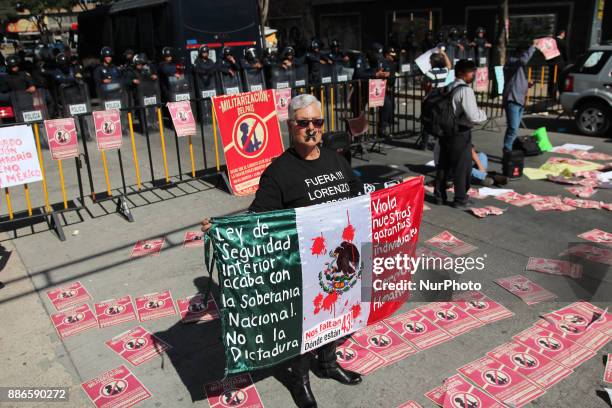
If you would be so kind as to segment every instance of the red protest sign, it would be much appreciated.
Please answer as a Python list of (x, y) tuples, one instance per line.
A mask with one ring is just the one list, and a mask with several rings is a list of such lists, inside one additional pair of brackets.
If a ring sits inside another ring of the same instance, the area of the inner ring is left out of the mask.
[(165, 292), (146, 294), (135, 299), (137, 313), (140, 322), (156, 319), (177, 314), (176, 313), (170, 290), (163, 291)]
[(47, 296), (55, 308), (59, 311), (75, 306), (79, 305), (91, 300), (91, 296), (83, 285), (78, 281), (77, 281), (65, 286), (48, 291)]
[(488, 74), (488, 68), (486, 67), (481, 67), (476, 69), (476, 75), (475, 84), (476, 92), (487, 92), (488, 88), (489, 79)]
[(277, 116), (278, 114), (278, 120), (288, 120), (288, 110), (289, 104), (291, 100), (291, 88), (284, 88), (282, 89), (277, 89), (273, 92), (275, 92), (275, 97)]
[(176, 133), (177, 137), (196, 135), (196, 126), (190, 103), (189, 101), (181, 101), (179, 102), (169, 102), (167, 105)]
[(120, 356), (136, 367), (137, 366), (158, 356), (171, 347), (170, 345), (140, 326), (122, 333), (105, 342), (107, 346)]
[(257, 190), (260, 176), (274, 158), (280, 155), (284, 149), (276, 109), (276, 104), (273, 90), (268, 90), (213, 97), (213, 104), (218, 123), (225, 155), (229, 179), (232, 189), (236, 195), (244, 195), (253, 194)]
[(107, 111), (95, 111), (92, 113), (94, 122), (96, 136), (97, 146), (100, 151), (120, 148), (122, 144), (122, 132), (120, 118), (120, 112), (117, 110), (109, 110)]
[(146, 399), (150, 398), (151, 394), (126, 366), (122, 365), (120, 367), (106, 372), (102, 374), (98, 377), (81, 384), (82, 388), (95, 406), (100, 408), (104, 407), (108, 408), (113, 407), (131, 407)]
[(540, 50), (544, 56), (546, 60), (550, 60), (560, 55), (560, 51), (558, 49), (557, 44), (555, 39), (551, 37), (541, 38), (536, 40), (536, 48)]
[(52, 322), (57, 332), (61, 339), (77, 334), (98, 326), (96, 319), (88, 304), (85, 304), (75, 308), (67, 310), (51, 315)]
[(101, 328), (119, 324), (136, 319), (135, 315), (134, 306), (133, 307), (131, 296), (128, 295), (118, 299), (111, 299), (103, 301), (94, 305), (97, 320)]
[(31, 127), (26, 125), (19, 125), (0, 129), (0, 188), (9, 187), (42, 180), (42, 175)]
[(55, 160), (67, 159), (79, 156), (77, 135), (75, 123), (73, 118), (64, 118), (64, 119), (45, 120), (44, 122), (52, 158)]
[(384, 104), (385, 93), (386, 87), (385, 85), (386, 81), (382, 79), (369, 79), (369, 107), (382, 107)]

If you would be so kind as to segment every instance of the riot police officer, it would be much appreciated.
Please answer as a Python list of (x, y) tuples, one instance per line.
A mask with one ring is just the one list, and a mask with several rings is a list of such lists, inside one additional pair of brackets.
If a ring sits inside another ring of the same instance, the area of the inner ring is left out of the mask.
[[(142, 84), (142, 82), (147, 80), (155, 82), (158, 80), (158, 76), (154, 68), (149, 63), (146, 54), (140, 53), (133, 56), (131, 66), (126, 71), (125, 77), (126, 83), (130, 90), (132, 95), (132, 99), (135, 106), (142, 106), (143, 102), (139, 97), (139, 88)], [(155, 106), (153, 105), (145, 109), (139, 109), (139, 115), (141, 130), (142, 133), (144, 133), (145, 114), (149, 117), (149, 125), (154, 129), (158, 129), (158, 123), (155, 119)]]
[(82, 79), (82, 75), (70, 62), (68, 58), (64, 53), (57, 54), (56, 61), (57, 65), (55, 69), (52, 74), (53, 76), (53, 81), (56, 86), (63, 84), (71, 84), (75, 83), (78, 79)]
[(207, 89), (215, 89), (216, 87), (215, 75), (217, 71), (217, 66), (209, 57), (209, 46), (205, 45), (200, 46), (198, 52), (198, 57), (195, 62), (194, 66), (194, 70), (199, 91)]
[(96, 87), (97, 88), (104, 84), (108, 84), (113, 83), (120, 82), (121, 76), (119, 69), (113, 64), (113, 52), (111, 48), (106, 46), (101, 49), (102, 64), (96, 67), (93, 73), (93, 76)]
[(330, 51), (329, 58), (337, 65), (349, 66), (350, 59), (348, 55), (341, 47), (341, 43), (338, 40), (334, 39), (330, 42)]
[(228, 75), (234, 77), (239, 74), (240, 67), (233, 54), (231, 48), (226, 46), (222, 50), (222, 57), (218, 64), (218, 70), (224, 75)]
[(462, 46), (462, 52), (460, 52), (460, 59), (464, 59), (473, 60), (474, 58), (474, 54), (472, 44), (468, 37), (468, 33), (467, 29), (462, 30), (460, 39), (458, 43)]
[(244, 58), (240, 62), (241, 67), (244, 69), (255, 69), (259, 70), (263, 68), (263, 65), (257, 55), (256, 48), (251, 47), (244, 50)]
[(20, 70), (20, 61), (19, 57), (13, 55), (6, 58), (7, 71), (7, 75), (1, 77), (0, 88), (1, 92), (5, 93), (23, 91), (30, 93), (34, 93), (36, 90), (33, 80), (29, 74)]
[(491, 48), (492, 44), (488, 42), (485, 36), (486, 30), (482, 27), (478, 27), (476, 31), (476, 36), (472, 42), (472, 46), (474, 47), (476, 63), (480, 66), (486, 66), (488, 62), (488, 55)]
[(321, 84), (321, 64), (332, 64), (333, 62), (328, 56), (321, 52), (321, 45), (319, 40), (315, 38), (311, 42), (309, 51), (306, 55), (306, 62), (308, 63), (309, 75), (309, 81), (311, 85), (317, 85)]
[(173, 52), (173, 48), (165, 46), (167, 47), (163, 47), (161, 54), (162, 56), (162, 62), (159, 63), (158, 68), (158, 72), (160, 79), (162, 94), (164, 101), (170, 101), (170, 82), (171, 78), (181, 78), (181, 73), (177, 70), (177, 65), (174, 61)]
[(450, 59), (454, 65), (455, 60), (459, 60), (464, 50), (464, 48), (460, 41), (459, 31), (456, 27), (452, 27), (449, 32), (447, 45), (446, 48), (446, 52)]
[(394, 98), (395, 74), (397, 71), (397, 52), (393, 46), (389, 46), (384, 49), (383, 59), (380, 62), (377, 71), (379, 74), (379, 78), (382, 78), (386, 80), (386, 87), (384, 104), (380, 112), (379, 133), (387, 139), (391, 139), (391, 133), (393, 122), (394, 107), (395, 109)]
[(135, 54), (133, 49), (129, 48), (123, 52), (123, 60), (120, 68), (123, 70), (127, 71), (130, 67), (132, 63), (132, 59), (134, 58)]

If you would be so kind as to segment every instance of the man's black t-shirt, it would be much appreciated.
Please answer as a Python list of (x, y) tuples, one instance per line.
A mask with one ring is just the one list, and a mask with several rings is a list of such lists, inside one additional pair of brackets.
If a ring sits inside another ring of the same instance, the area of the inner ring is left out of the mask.
[(328, 202), (344, 200), (359, 195), (362, 190), (362, 186), (347, 161), (333, 151), (323, 148), (321, 149), (319, 158), (312, 160), (303, 160), (292, 147), (290, 148), (272, 162), (261, 176), (258, 190), (255, 199), (248, 210), (255, 212), (261, 212), (291, 208), (303, 207)]

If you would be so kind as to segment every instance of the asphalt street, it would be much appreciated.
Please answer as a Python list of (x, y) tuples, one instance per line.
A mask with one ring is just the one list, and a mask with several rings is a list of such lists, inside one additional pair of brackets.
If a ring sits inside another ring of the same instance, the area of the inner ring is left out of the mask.
[[(133, 321), (102, 329), (98, 327), (60, 341), (48, 316), (55, 311), (46, 296), (47, 290), (78, 280), (87, 288), (95, 302), (126, 295), (136, 296), (169, 289), (176, 300), (206, 289), (209, 283), (204, 275), (202, 248), (183, 248), (185, 232), (197, 230), (201, 218), (238, 213), (247, 208), (252, 198), (231, 196), (206, 180), (185, 183), (178, 187), (138, 195), (131, 204), (135, 222), (129, 223), (115, 213), (106, 214), (100, 207), (83, 214), (84, 221), (71, 215), (65, 228), (67, 239), (64, 243), (43, 228), (18, 232), (18, 238), (12, 240), (12, 233), (3, 234), (0, 306), (4, 312), (0, 314), (0, 386), (69, 386), (71, 391), (70, 402), (53, 406), (88, 406), (89, 402), (80, 388), (80, 384), (124, 363), (104, 342), (138, 324)], [(311, 375), (312, 387), (320, 407), (396, 407), (408, 400), (414, 400), (426, 407), (434, 406), (424, 395), (464, 365), (479, 358), (533, 324), (541, 314), (558, 309), (579, 299), (589, 300), (605, 309), (612, 304), (612, 278), (606, 265), (585, 262), (585, 276), (578, 280), (524, 271), (529, 257), (555, 258), (572, 243), (583, 242), (577, 235), (594, 228), (612, 232), (612, 217), (607, 210), (579, 209), (569, 212), (537, 212), (529, 206), (519, 208), (491, 198), (476, 201), (477, 206), (492, 205), (508, 209), (501, 215), (479, 219), (467, 212), (429, 203), (431, 210), (425, 212), (419, 238), (420, 243), (445, 230), (478, 248), (474, 255), (486, 257), (486, 269), (481, 272), (466, 273), (461, 279), (481, 282), (484, 293), (513, 312), (515, 316), (476, 329), (367, 375), (359, 386), (348, 387)], [(131, 369), (153, 395), (141, 407), (171, 407), (208, 406), (204, 393), (204, 384), (223, 376), (223, 351), (218, 320), (202, 324), (185, 324), (175, 315), (140, 324), (172, 346), (164, 355)], [(606, 408), (610, 403), (603, 391), (604, 356), (612, 352), (612, 345), (608, 345), (528, 406)], [(411, 149), (413, 138), (382, 145), (383, 153), (367, 153), (367, 161), (353, 159), (353, 168), (365, 179), (372, 180), (423, 174), (430, 180), (434, 170), (424, 165), (432, 159), (432, 152)], [(526, 120), (527, 126), (546, 125), (553, 145), (576, 143), (594, 145), (593, 151), (612, 154), (612, 139), (584, 137), (574, 133), (570, 121), (535, 116)], [(492, 280), (521, 273), (557, 295), (557, 300), (529, 306), (496, 284)], [(264, 371), (251, 374), (265, 407), (292, 407), (291, 396), (275, 371)], [(503, 128), (474, 131), (474, 145), (491, 157), (490, 169), (499, 173)], [(572, 197), (563, 185), (543, 181), (532, 181), (524, 177), (508, 185), (517, 192)], [(165, 236), (166, 243), (159, 256), (129, 258), (135, 241)], [(526, 166), (537, 167), (553, 156), (568, 157), (545, 152), (542, 156), (526, 158)], [(591, 199), (612, 203), (612, 190), (599, 190)], [(403, 306), (402, 311), (413, 309), (421, 304), (413, 300)], [(0, 403), (0, 406), (35, 406), (31, 404)], [(103, 185), (103, 178), (97, 178), (96, 185)], [(218, 295), (214, 278), (213, 291)]]

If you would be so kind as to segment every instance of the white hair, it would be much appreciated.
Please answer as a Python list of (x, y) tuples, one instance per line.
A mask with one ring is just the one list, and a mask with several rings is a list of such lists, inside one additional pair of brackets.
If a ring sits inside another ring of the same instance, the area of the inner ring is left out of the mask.
[(288, 111), (289, 120), (295, 120), (297, 110), (305, 108), (313, 104), (315, 104), (318, 110), (321, 111), (321, 104), (319, 100), (314, 96), (310, 94), (301, 94), (291, 99), (289, 106)]

